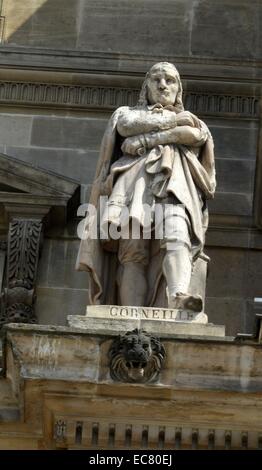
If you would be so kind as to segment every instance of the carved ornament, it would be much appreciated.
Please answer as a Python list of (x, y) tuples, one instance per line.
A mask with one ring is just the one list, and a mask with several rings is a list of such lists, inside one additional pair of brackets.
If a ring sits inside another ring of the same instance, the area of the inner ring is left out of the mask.
[(34, 311), (35, 295), (35, 285), (39, 255), (40, 243), (41, 243), (42, 223), (36, 220), (14, 219), (10, 224), (8, 238), (7, 267), (7, 287), (5, 291), (5, 307), (1, 317), (1, 323), (19, 322), (26, 323), (35, 323), (36, 319)]
[(159, 339), (147, 333), (146, 331), (136, 329), (125, 334), (115, 339), (112, 344), (109, 351), (110, 367), (110, 373), (113, 380), (122, 382), (145, 383), (157, 381), (165, 357), (166, 355), (165, 350)]
[[(0, 81), (0, 103), (7, 103), (36, 106), (86, 108), (98, 109), (100, 108), (113, 110), (117, 107), (122, 105), (133, 106), (136, 104), (139, 94), (139, 89), (133, 88), (79, 85), (72, 85), (52, 83), (44, 83), (5, 81)], [(188, 91), (184, 93), (183, 100), (186, 108), (192, 112), (196, 112), (202, 114), (228, 115), (233, 114), (242, 117), (251, 117), (255, 118), (259, 116), (259, 97), (255, 96), (207, 93), (192, 92)]]

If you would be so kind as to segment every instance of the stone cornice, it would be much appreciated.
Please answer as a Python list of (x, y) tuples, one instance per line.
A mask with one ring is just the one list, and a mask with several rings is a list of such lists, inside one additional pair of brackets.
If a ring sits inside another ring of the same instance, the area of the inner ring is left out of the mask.
[(47, 197), (54, 196), (60, 198), (65, 197), (69, 200), (75, 193), (78, 187), (78, 183), (70, 178), (61, 176), (51, 171), (48, 171), (25, 162), (23, 162), (13, 157), (0, 153), (0, 183), (13, 186), (17, 191), (27, 193), (33, 196), (43, 196)]
[(259, 99), (262, 95), (261, 81), (262, 77), (262, 63), (254, 61), (247, 61), (221, 60), (209, 58), (143, 56), (134, 54), (123, 54), (83, 51), (69, 51), (8, 46), (1, 46), (0, 51), (0, 104), (8, 106), (21, 106), (46, 108), (62, 108), (80, 110), (89, 109), (111, 111), (122, 105), (135, 105), (145, 73), (152, 64), (163, 59), (176, 63), (181, 76), (184, 90), (184, 100), (187, 108), (204, 115), (212, 115), (239, 116), (247, 118), (258, 118)]
[(262, 61), (240, 59), (242, 60), (206, 57), (161, 56), (150, 54), (117, 53), (98, 51), (68, 50), (2, 45), (0, 48), (0, 68), (5, 66), (18, 69), (29, 68), (31, 69), (35, 67), (43, 70), (80, 72), (81, 73), (99, 73), (132, 75), (135, 74), (143, 76), (148, 69), (153, 63), (165, 60), (176, 64), (182, 76), (213, 79), (232, 79), (237, 81), (260, 82), (262, 75)]
[(73, 180), (61, 176), (49, 171), (38, 168), (16, 159), (0, 153), (0, 207), (4, 209), (4, 218), (0, 218), (0, 222), (5, 232), (7, 223), (14, 218), (28, 218), (41, 220), (48, 215), (53, 217), (56, 222), (63, 225), (66, 221), (68, 216), (74, 214), (79, 203), (79, 184)]

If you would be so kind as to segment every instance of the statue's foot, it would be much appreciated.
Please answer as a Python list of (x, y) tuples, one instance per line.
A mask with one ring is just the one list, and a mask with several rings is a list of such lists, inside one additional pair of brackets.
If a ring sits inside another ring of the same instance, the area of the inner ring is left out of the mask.
[(195, 312), (201, 312), (203, 309), (203, 304), (202, 297), (199, 295), (194, 295), (181, 293), (177, 293), (176, 296), (170, 296), (169, 303), (169, 308), (172, 308), (186, 310), (191, 310)]

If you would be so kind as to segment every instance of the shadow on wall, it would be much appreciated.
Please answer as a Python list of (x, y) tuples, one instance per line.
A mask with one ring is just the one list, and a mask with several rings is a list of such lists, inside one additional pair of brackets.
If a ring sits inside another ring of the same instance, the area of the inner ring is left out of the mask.
[(2, 14), (5, 18), (4, 39), (5, 44), (58, 49), (73, 49), (103, 52), (142, 54), (162, 57), (205, 57), (227, 59), (262, 59), (260, 28), (260, 20), (262, 13), (262, 3), (258, 0), (212, 0), (160, 0), (110, 0), (22, 0), (2, 0)]
[(81, 0), (72, 0), (68, 1), (62, 0), (2, 0), (2, 7), (1, 14), (4, 19), (4, 23), (3, 44), (33, 47), (39, 47), (67, 49), (73, 49), (76, 45), (78, 7)]

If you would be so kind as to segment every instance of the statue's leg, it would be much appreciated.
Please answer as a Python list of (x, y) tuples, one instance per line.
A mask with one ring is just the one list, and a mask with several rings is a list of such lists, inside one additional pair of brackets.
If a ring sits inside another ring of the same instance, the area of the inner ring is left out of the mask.
[(183, 245), (177, 241), (175, 250), (167, 250), (163, 262), (163, 272), (165, 276), (167, 284), (168, 293), (169, 297), (171, 296), (175, 296), (179, 293), (187, 293), (190, 284), (191, 276), (191, 272), (192, 268), (191, 259), (188, 247)]
[(138, 239), (138, 240), (129, 239), (125, 240), (121, 239), (119, 242), (119, 249), (118, 256), (120, 264), (118, 277), (119, 295), (121, 305), (140, 306), (145, 306), (147, 294), (147, 268), (149, 260), (149, 240)]
[(167, 287), (168, 304), (169, 308), (174, 308), (189, 309), (195, 311), (202, 311), (203, 304), (201, 296), (189, 294), (189, 289), (192, 271), (192, 250), (189, 232), (189, 220), (184, 210), (181, 206), (174, 205), (170, 210), (165, 212), (165, 235), (162, 246), (166, 251), (163, 262), (163, 272), (166, 279)]
[(188, 309), (198, 312), (202, 311), (203, 305), (202, 299), (200, 295), (193, 295), (188, 292), (191, 279), (192, 267), (191, 255), (187, 246), (181, 245), (181, 242), (172, 242), (177, 245), (177, 248), (173, 250), (168, 250), (165, 255), (163, 262), (163, 272), (165, 276), (167, 285), (168, 303), (169, 308)]

